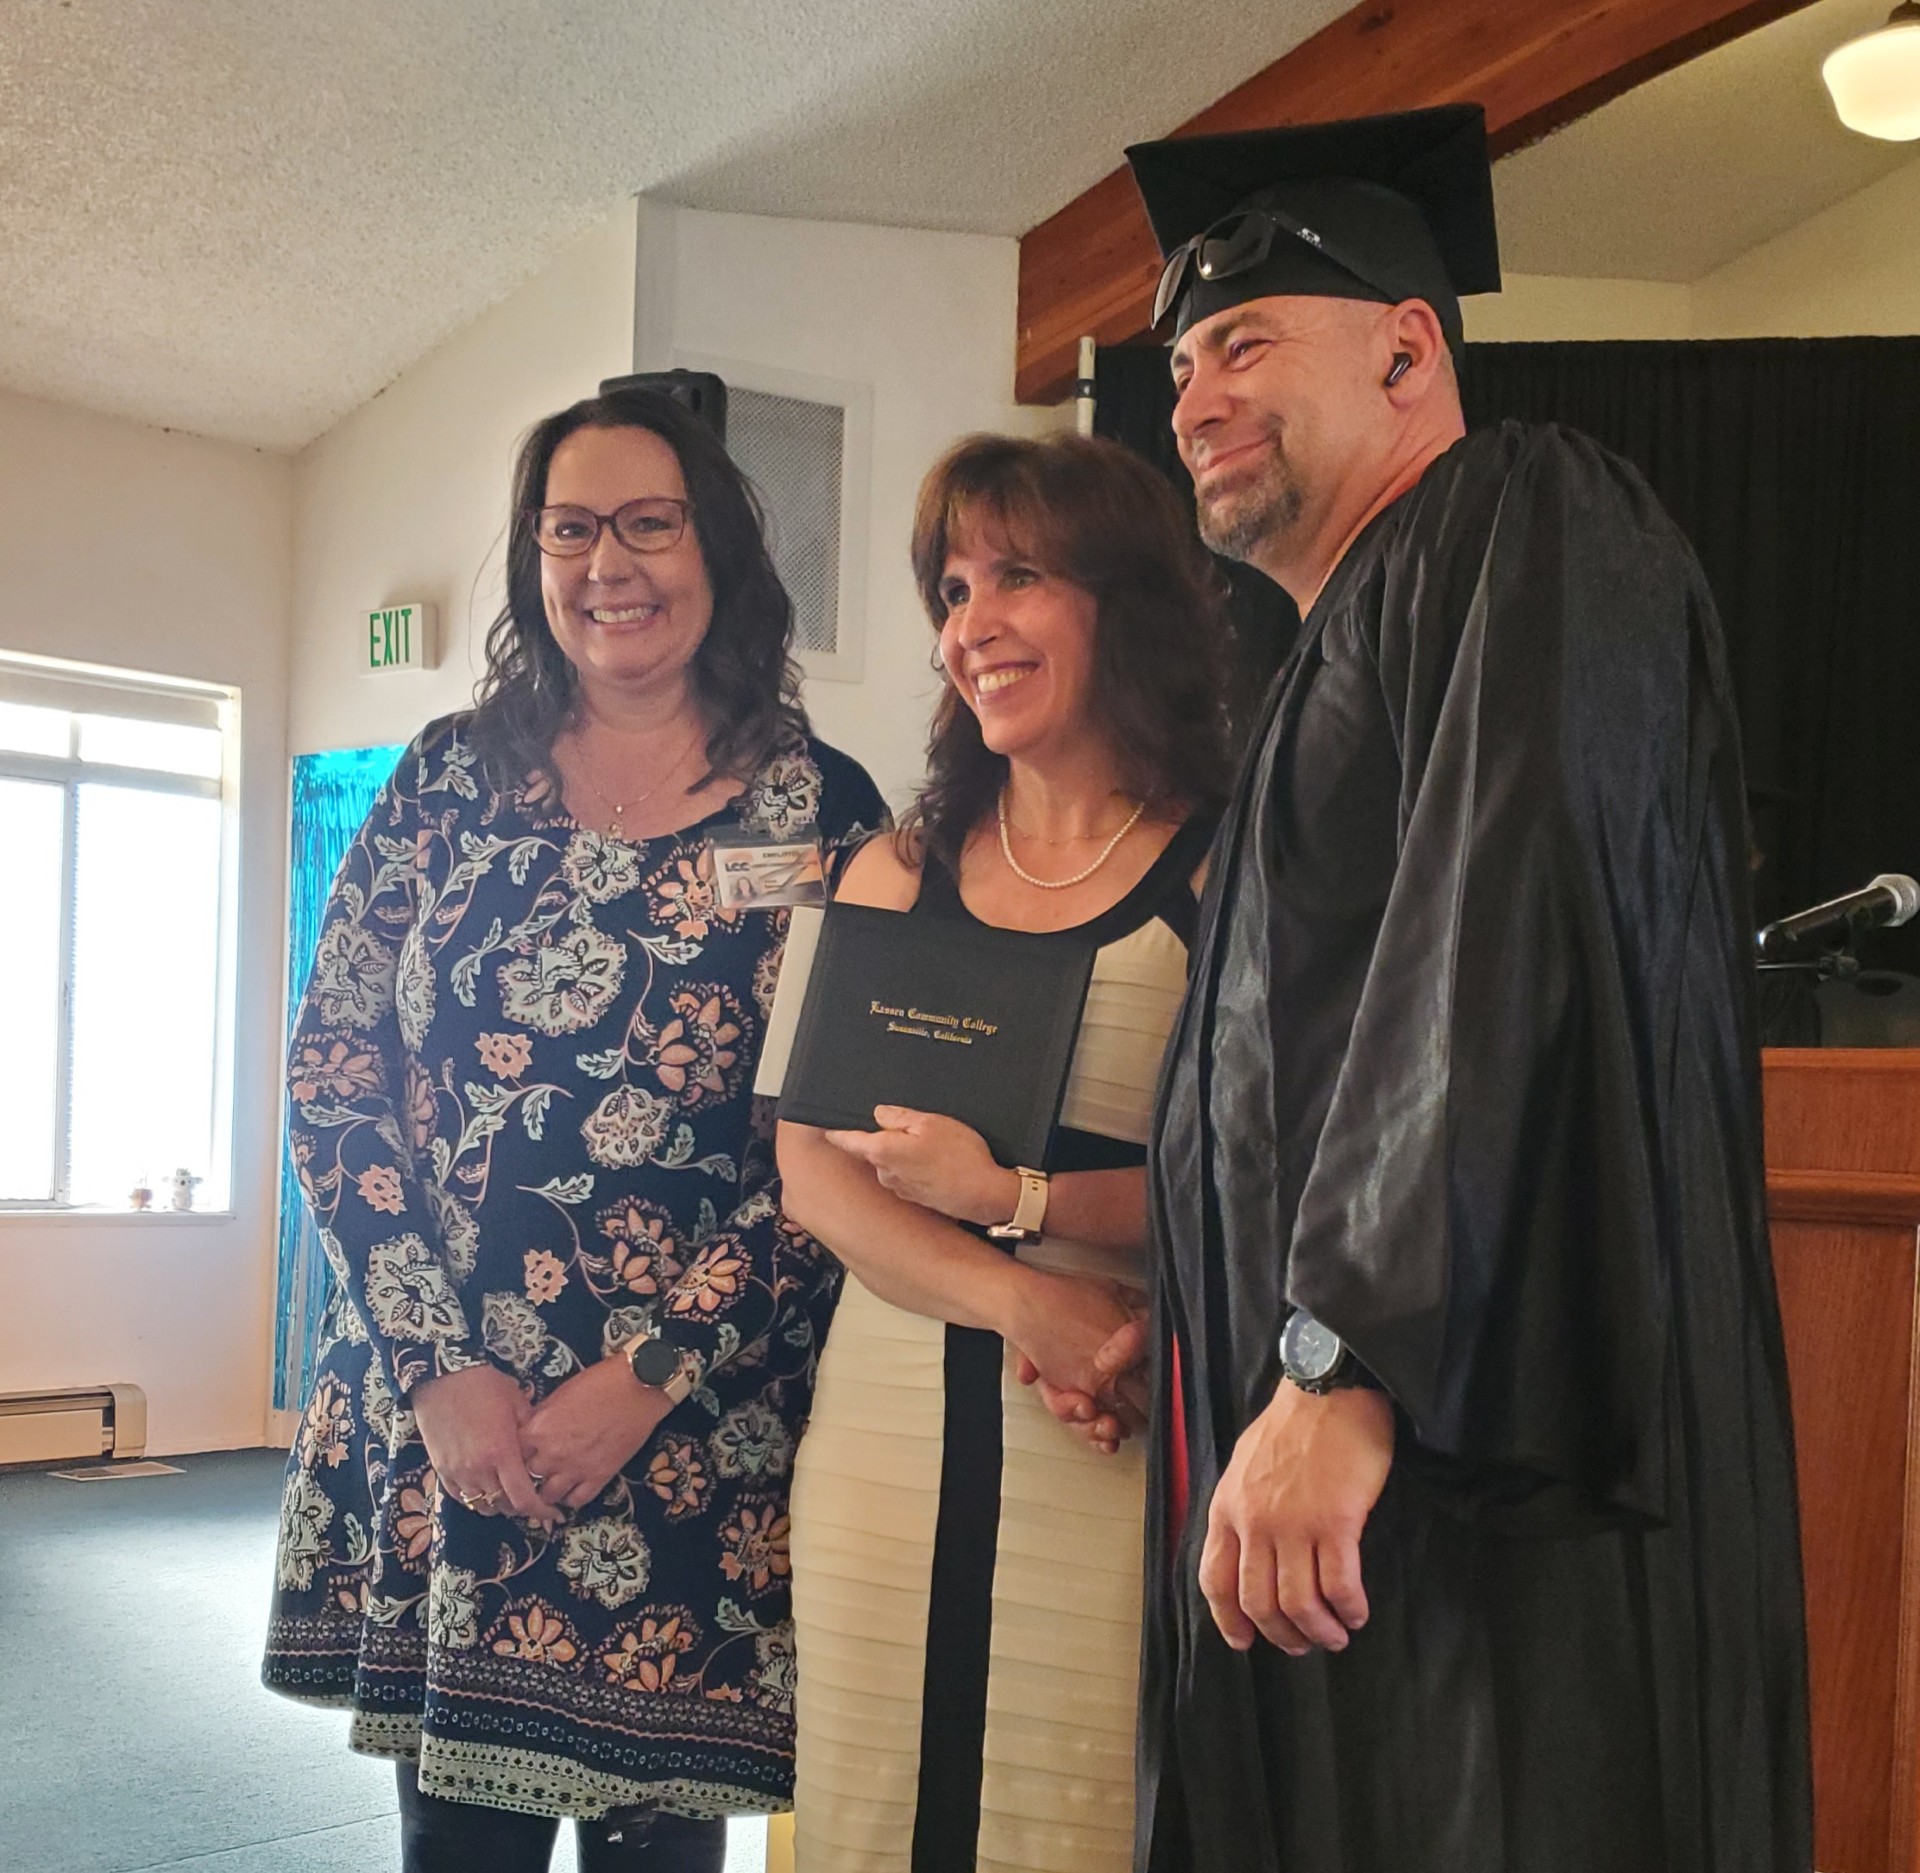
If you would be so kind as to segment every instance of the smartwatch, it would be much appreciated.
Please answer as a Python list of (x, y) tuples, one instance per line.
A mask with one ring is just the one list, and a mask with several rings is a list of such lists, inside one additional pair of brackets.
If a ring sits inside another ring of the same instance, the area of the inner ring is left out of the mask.
[(1284, 1377), (1303, 1391), (1318, 1395), (1358, 1383), (1358, 1364), (1343, 1339), (1304, 1310), (1295, 1308), (1282, 1331), (1279, 1344), (1280, 1363)]
[(1042, 1234), (1049, 1193), (1047, 1173), (1019, 1166), (1016, 1173), (1020, 1181), (1020, 1192), (1013, 1216), (1007, 1222), (990, 1226), (986, 1233), (993, 1239), (1019, 1243), (1037, 1240)]
[(644, 1386), (663, 1392), (674, 1406), (683, 1401), (694, 1390), (694, 1380), (689, 1361), (682, 1350), (667, 1339), (650, 1334), (644, 1334), (627, 1343), (622, 1351), (635, 1378)]

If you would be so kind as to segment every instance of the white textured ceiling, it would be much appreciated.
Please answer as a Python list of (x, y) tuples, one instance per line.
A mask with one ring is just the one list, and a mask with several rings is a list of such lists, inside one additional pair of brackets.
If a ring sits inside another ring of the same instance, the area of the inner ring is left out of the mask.
[(1821, 60), (1835, 45), (1884, 24), (1892, 0), (1822, 0), (1649, 82), (1494, 168), (1503, 260), (1507, 271), (1687, 282), (1695, 280), (1908, 162), (1920, 160), (1920, 145), (1882, 143), (1845, 130), (1835, 116), (1819, 74)]
[(0, 0), (0, 387), (283, 450), (303, 445), (544, 264), (558, 248), (637, 191), (717, 209), (1019, 234), (1114, 166), (1123, 142), (1164, 132), (1346, 10), (1342, 0), (770, 0)]
[[(637, 191), (716, 209), (1019, 234), (1113, 167), (1123, 142), (1163, 133), (1347, 9), (1344, 0), (582, 0), (0, 0), (0, 387), (283, 450), (300, 447), (542, 266), (560, 247)], [(1890, 0), (1826, 0), (1643, 87), (1496, 169), (1508, 269), (1687, 281), (1916, 156), (1840, 130), (1817, 79), (1821, 54), (1880, 21)]]

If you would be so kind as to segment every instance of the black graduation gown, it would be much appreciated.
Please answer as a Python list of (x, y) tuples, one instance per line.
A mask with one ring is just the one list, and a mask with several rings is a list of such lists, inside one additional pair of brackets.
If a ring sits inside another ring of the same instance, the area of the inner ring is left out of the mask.
[[(1140, 1865), (1168, 1873), (1806, 1873), (1811, 1853), (1803, 1614), (1787, 1384), (1765, 1220), (1742, 775), (1718, 621), (1693, 554), (1634, 470), (1573, 432), (1509, 424), (1465, 438), (1365, 530), (1337, 567), (1273, 688), (1215, 850), (1189, 996), (1163, 1081), (1151, 1172), (1162, 1263), (1160, 1372), (1176, 1336), (1185, 1373), (1192, 1511), (1169, 1553), (1167, 1422), (1155, 1425), (1141, 1749)], [(1241, 1430), (1272, 1397), (1290, 1302), (1337, 1329), (1396, 1402), (1397, 1460), (1361, 1549), (1373, 1618), (1342, 1656), (1230, 1651), (1196, 1586), (1208, 1499)]]

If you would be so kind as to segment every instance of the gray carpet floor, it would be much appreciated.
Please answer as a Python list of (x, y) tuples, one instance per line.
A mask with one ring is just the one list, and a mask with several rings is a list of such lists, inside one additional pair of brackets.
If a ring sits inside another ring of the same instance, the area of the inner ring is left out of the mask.
[[(263, 1691), (257, 1673), (271, 1574), (274, 1523), (284, 1456), (271, 1450), (177, 1458), (182, 1475), (74, 1483), (36, 1472), (0, 1475), (0, 1873), (378, 1873), (399, 1867), (392, 1768), (348, 1751), (343, 1713), (301, 1707)], [(757, 1873), (763, 1862), (764, 1825), (736, 1822), (727, 1873)], [(553, 1873), (575, 1869), (571, 1829), (563, 1827)]]

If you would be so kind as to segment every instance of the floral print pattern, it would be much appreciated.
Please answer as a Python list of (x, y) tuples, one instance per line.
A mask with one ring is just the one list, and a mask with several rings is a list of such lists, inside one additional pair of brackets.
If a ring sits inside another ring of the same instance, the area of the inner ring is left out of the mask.
[(631, 1522), (604, 1520), (571, 1525), (563, 1532), (558, 1569), (582, 1599), (589, 1597), (610, 1608), (622, 1606), (644, 1590), (652, 1572), (651, 1553)]
[(572, 1033), (595, 1024), (614, 1000), (625, 976), (625, 947), (586, 922), (560, 937), (549, 938), (499, 968), (502, 1009), (506, 1016), (552, 1036)]
[(708, 1496), (707, 1479), (700, 1446), (690, 1438), (675, 1436), (656, 1438), (647, 1471), (647, 1486), (667, 1504), (667, 1520), (674, 1521), (699, 1512)]
[[(365, 1295), (374, 1326), (391, 1341), (426, 1342), (458, 1339), (465, 1334), (465, 1316), (448, 1272), (418, 1234), (410, 1233), (375, 1245), (368, 1252)], [(393, 1213), (387, 1204), (366, 1196), (369, 1207)]]
[(303, 1045), (296, 1050), (290, 1086), (291, 1098), (302, 1103), (315, 1101), (324, 1094), (337, 1099), (350, 1099), (380, 1090), (381, 1082), (377, 1057), (370, 1049), (358, 1048), (346, 1040), (335, 1040), (323, 1046)]
[[(709, 823), (643, 843), (578, 828), (555, 804), (488, 787), (457, 716), (430, 727), (401, 762), (341, 869), (289, 1051), (292, 1156), (338, 1286), (327, 1310), (318, 1375), (289, 1460), (265, 1680), (292, 1695), (351, 1707), (356, 1748), (416, 1759), (431, 1792), (480, 1800), (510, 1783), (518, 1806), (583, 1816), (647, 1802), (696, 1815), (782, 1807), (791, 1787), (792, 1673), (785, 1488), (837, 1277), (829, 1258), (779, 1216), (768, 1107), (749, 1092), (784, 940), (786, 913), (721, 913), (713, 899)], [(550, 1531), (472, 1512), (442, 1493), (406, 1400), (423, 1380), (484, 1362), (510, 1374), (532, 1401), (657, 1322), (693, 1354), (701, 1383), (593, 1503)], [(831, 871), (885, 812), (864, 773), (819, 744), (791, 743), (716, 821), (762, 810), (771, 830), (822, 835)]]
[(350, 1396), (345, 1385), (336, 1375), (326, 1374), (317, 1382), (303, 1417), (298, 1446), (302, 1464), (309, 1472), (321, 1466), (336, 1468), (347, 1459), (354, 1428)]
[(790, 1573), (788, 1516), (780, 1505), (769, 1499), (748, 1499), (741, 1502), (721, 1529), (721, 1570), (728, 1580), (742, 1582), (750, 1593), (761, 1596)]
[(524, 1609), (506, 1614), (504, 1635), (496, 1629), (491, 1648), (498, 1656), (518, 1658), (541, 1664), (570, 1665), (579, 1655), (579, 1649), (566, 1620), (536, 1600)]
[(822, 776), (817, 766), (798, 752), (774, 758), (750, 790), (743, 811), (743, 817), (767, 828), (777, 838), (809, 828), (818, 816), (821, 798)]
[(708, 1098), (728, 1099), (737, 1091), (742, 1072), (738, 1046), (747, 1018), (730, 992), (725, 987), (704, 985), (676, 992), (669, 1000), (674, 1016), (659, 1032), (655, 1043), (656, 1077), (684, 1106), (693, 1107)]
[(331, 1027), (362, 1031), (371, 1029), (393, 1005), (395, 982), (395, 956), (372, 934), (355, 923), (328, 925), (319, 942), (308, 993), (317, 1015)]
[(609, 1678), (623, 1689), (654, 1692), (671, 1690), (679, 1659), (697, 1643), (697, 1630), (688, 1614), (677, 1609), (663, 1616), (644, 1618), (637, 1628), (628, 1627), (600, 1655), (600, 1661)]
[(580, 1127), (590, 1158), (600, 1166), (617, 1169), (637, 1167), (652, 1162), (666, 1138), (673, 1109), (667, 1101), (638, 1088), (622, 1086), (604, 1096)]

